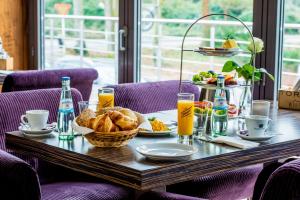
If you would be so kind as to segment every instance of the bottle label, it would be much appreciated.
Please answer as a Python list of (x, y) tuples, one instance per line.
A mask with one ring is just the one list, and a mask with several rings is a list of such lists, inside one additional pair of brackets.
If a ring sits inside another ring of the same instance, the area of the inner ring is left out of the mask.
[(228, 106), (225, 98), (215, 98), (214, 102), (213, 109), (218, 110), (227, 110), (227, 108)]

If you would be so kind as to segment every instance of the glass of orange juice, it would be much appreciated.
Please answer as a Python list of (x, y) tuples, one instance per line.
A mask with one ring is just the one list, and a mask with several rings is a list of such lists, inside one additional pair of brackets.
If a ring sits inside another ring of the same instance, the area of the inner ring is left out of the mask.
[(181, 142), (190, 141), (187, 143), (191, 144), (193, 138), (194, 118), (194, 94), (190, 93), (179, 93), (178, 96), (177, 108), (178, 116), (178, 130), (179, 142)]
[(100, 88), (98, 91), (98, 108), (97, 110), (104, 108), (110, 107), (114, 107), (114, 89), (112, 88)]

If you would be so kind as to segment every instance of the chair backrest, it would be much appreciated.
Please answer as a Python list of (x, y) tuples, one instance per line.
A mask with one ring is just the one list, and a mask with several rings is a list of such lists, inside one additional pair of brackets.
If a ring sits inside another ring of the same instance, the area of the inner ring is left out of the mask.
[(78, 69), (73, 69), (51, 70), (43, 70), (39, 71), (37, 70), (17, 72), (9, 74), (5, 79), (2, 88), (2, 92), (8, 92), (19, 91), (32, 90), (52, 88), (61, 88), (61, 77), (65, 76), (69, 76), (71, 79), (71, 87), (78, 89), (81, 93), (84, 100), (89, 100), (90, 95), (92, 90), (93, 81), (98, 78), (98, 74), (97, 70), (90, 68), (82, 68)]
[(263, 190), (261, 195), (260, 200), (279, 200), (284, 199), (289, 200), (300, 199), (300, 189), (299, 191), (300, 185), (300, 160), (298, 159), (299, 160), (292, 161), (285, 164), (280, 167), (273, 172), (269, 178)]
[[(133, 83), (115, 85), (107, 87), (113, 87), (115, 90), (115, 105), (118, 106), (126, 107), (141, 113), (148, 113), (160, 111), (165, 110), (175, 109), (177, 104), (177, 95), (179, 91), (179, 81), (175, 80), (170, 81), (153, 82), (145, 83)], [(182, 91), (188, 93), (195, 93), (195, 100), (199, 99), (199, 91), (198, 87), (190, 83), (184, 82), (183, 84)]]
[[(42, 109), (49, 110), (49, 123), (55, 122), (57, 118), (57, 113), (60, 99), (61, 89), (43, 89), (39, 90), (35, 90), (18, 92), (0, 93), (0, 148), (6, 151), (5, 144), (5, 132), (14, 131), (18, 129), (20, 123), (20, 119), (21, 115), (25, 113), (26, 110), (37, 109)], [(77, 89), (72, 89), (72, 94), (75, 111), (75, 114), (78, 114), (78, 104), (77, 102), (82, 100), (82, 96)]]

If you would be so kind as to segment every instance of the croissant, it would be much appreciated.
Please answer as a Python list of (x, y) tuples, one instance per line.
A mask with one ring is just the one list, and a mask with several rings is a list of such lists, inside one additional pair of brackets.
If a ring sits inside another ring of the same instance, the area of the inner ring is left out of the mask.
[(92, 124), (91, 128), (98, 132), (115, 132), (120, 130), (119, 127), (114, 124), (110, 118), (111, 117), (107, 114), (102, 114), (104, 115), (99, 115), (99, 116), (95, 118), (90, 120), (90, 124)]
[(123, 108), (118, 111), (123, 114), (124, 114), (124, 115), (129, 117), (135, 121), (138, 122), (138, 119), (135, 113), (131, 110), (126, 108)]
[(108, 112), (108, 114), (111, 119), (113, 123), (120, 127), (121, 130), (131, 130), (137, 128), (137, 121), (125, 115), (118, 111), (112, 111)]

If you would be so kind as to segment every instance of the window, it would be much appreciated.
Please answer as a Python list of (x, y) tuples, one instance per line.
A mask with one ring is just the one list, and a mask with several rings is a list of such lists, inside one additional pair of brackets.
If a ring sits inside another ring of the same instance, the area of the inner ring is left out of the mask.
[(292, 87), (297, 81), (300, 77), (300, 35), (299, 37), (300, 29), (300, 14), (299, 16), (300, 8), (300, 2), (296, 0), (285, 0), (285, 11), (284, 28), (284, 32), (283, 55), (283, 59), (281, 83), (282, 87)]
[(118, 82), (118, 50), (119, 12), (119, 0), (44, 0), (44, 37), (42, 38), (44, 45), (44, 69), (67, 68), (81, 67), (79, 68), (89, 67), (97, 69), (100, 76), (98, 82), (100, 84), (114, 84)]
[[(141, 21), (140, 68), (139, 80), (143, 82), (175, 79), (179, 79), (180, 57), (180, 49), (183, 35), (191, 23), (201, 16), (211, 13), (223, 13), (230, 14), (239, 18), (245, 22), (251, 29), (253, 18), (253, 0), (246, 0), (242, 3), (238, 0), (227, 0), (229, 1), (216, 0), (142, 0), (141, 13), (142, 17)], [(228, 17), (220, 16), (215, 16), (201, 21), (190, 33), (186, 40), (185, 49), (194, 49), (200, 46), (206, 46), (217, 47), (222, 45), (223, 39), (229, 33), (233, 34), (239, 42), (241, 48), (245, 48), (245, 45), (249, 39), (247, 32), (240, 23)], [(202, 71), (213, 69), (219, 72), (225, 61), (226, 60), (214, 57), (206, 57), (198, 55), (192, 52), (188, 52), (184, 54), (184, 78), (190, 80), (193, 74)], [(237, 59), (241, 62), (244, 62), (248, 55), (242, 55)]]

